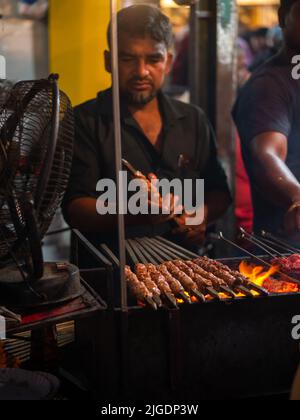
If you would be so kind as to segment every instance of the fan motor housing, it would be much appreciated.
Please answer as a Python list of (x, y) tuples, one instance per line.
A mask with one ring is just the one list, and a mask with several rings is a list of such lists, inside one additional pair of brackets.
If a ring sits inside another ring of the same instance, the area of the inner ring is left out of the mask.
[(30, 308), (35, 308), (41, 306), (50, 306), (65, 302), (79, 297), (82, 293), (82, 287), (80, 281), (80, 275), (77, 267), (68, 263), (58, 263), (52, 262), (44, 264), (44, 273), (43, 277), (30, 284), (29, 288), (27, 282), (25, 282), (19, 270), (14, 265), (8, 266), (0, 270), (0, 305), (5, 305), (15, 309)]

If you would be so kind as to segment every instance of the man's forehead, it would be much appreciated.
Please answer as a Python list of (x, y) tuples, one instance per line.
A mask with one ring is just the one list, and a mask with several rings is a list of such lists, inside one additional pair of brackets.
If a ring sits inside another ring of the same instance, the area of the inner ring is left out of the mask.
[(119, 53), (124, 54), (124, 53), (137, 54), (165, 54), (167, 50), (166, 46), (163, 42), (159, 42), (149, 37), (142, 38), (138, 37), (131, 37), (126, 34), (123, 38), (123, 33), (119, 40)]

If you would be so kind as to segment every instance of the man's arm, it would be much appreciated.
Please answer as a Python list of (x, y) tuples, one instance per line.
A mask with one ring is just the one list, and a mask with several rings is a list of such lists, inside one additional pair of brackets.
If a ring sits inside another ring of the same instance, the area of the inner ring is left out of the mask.
[[(68, 220), (69, 224), (74, 228), (76, 228), (85, 233), (111, 233), (116, 232), (118, 220), (117, 215), (100, 215), (97, 211), (97, 202), (96, 198), (84, 197), (75, 199), (70, 203), (67, 210)], [(167, 214), (151, 215), (153, 214), (143, 215), (142, 214), (134, 215), (128, 214), (124, 216), (126, 226), (151, 225), (158, 225), (167, 222), (175, 217), (175, 213), (180, 207), (177, 206), (177, 202), (178, 198), (175, 197), (170, 203), (170, 207), (166, 208)], [(149, 207), (150, 209), (152, 204), (149, 200)]]
[[(98, 214), (96, 209), (97, 199), (85, 197), (73, 200), (68, 207), (68, 216), (70, 225), (74, 228), (86, 233), (112, 233), (116, 231), (118, 222), (117, 215), (102, 215)], [(147, 223), (147, 218), (143, 215), (125, 215), (125, 225), (141, 225)]]
[(270, 200), (274, 205), (282, 207), (287, 211), (286, 224), (286, 230), (291, 231), (300, 229), (300, 184), (285, 163), (288, 151), (288, 141), (286, 136), (277, 132), (266, 132), (255, 137), (250, 144), (250, 151), (253, 162), (253, 172), (256, 183), (266, 198)]

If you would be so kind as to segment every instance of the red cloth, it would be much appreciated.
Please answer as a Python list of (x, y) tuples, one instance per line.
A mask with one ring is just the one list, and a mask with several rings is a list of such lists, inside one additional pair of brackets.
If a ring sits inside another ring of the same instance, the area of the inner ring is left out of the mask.
[(249, 179), (246, 171), (242, 156), (241, 145), (240, 140), (241, 139), (237, 138), (236, 147), (236, 190), (235, 213), (238, 227), (242, 227), (248, 232), (253, 232), (253, 209), (251, 192)]

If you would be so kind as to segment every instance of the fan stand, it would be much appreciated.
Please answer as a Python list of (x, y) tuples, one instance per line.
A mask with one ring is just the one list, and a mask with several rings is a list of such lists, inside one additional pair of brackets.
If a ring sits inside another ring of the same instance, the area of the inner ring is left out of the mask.
[[(80, 282), (79, 268), (67, 262), (52, 262), (44, 263), (41, 242), (36, 219), (33, 201), (30, 195), (26, 194), (21, 207), (26, 224), (24, 229), (19, 225), (19, 221), (15, 214), (15, 206), (11, 203), (12, 218), (16, 228), (19, 232), (19, 241), (15, 250), (11, 250), (10, 255), (10, 263), (4, 265), (4, 268), (0, 269), (0, 305), (16, 309), (27, 309), (41, 307), (58, 305), (66, 301), (72, 300), (78, 297), (84, 292)], [(16, 257), (15, 252), (19, 255), (22, 254), (24, 260), (20, 265), (20, 259)]]
[(49, 263), (44, 263), (44, 274), (39, 280), (34, 280), (24, 279), (18, 268), (14, 265), (10, 265), (0, 270), (0, 304), (15, 309), (26, 309), (49, 306), (57, 305), (67, 301), (72, 300), (78, 297), (83, 293), (83, 289), (80, 283), (80, 277), (78, 268), (71, 264), (67, 263), (58, 263), (53, 262)]

